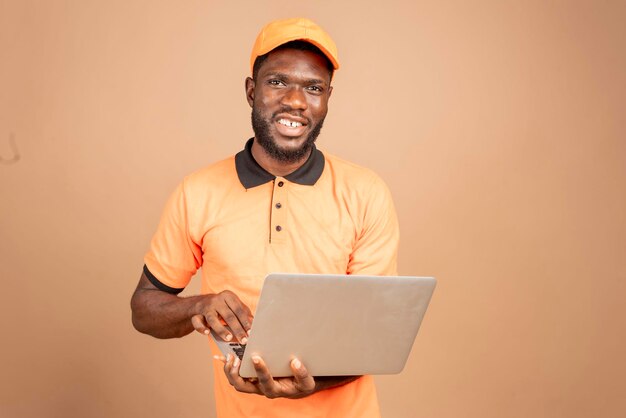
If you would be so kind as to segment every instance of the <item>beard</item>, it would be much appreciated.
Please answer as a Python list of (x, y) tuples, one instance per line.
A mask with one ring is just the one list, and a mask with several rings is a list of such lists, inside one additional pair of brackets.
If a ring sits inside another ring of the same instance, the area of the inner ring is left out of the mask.
[[(276, 161), (284, 163), (294, 163), (300, 161), (308, 155), (321, 131), (324, 121), (324, 117), (316, 124), (307, 136), (306, 140), (299, 148), (293, 149), (286, 149), (280, 148), (272, 135), (270, 131), (270, 121), (263, 116), (255, 106), (252, 110), (252, 125), (256, 140), (269, 156)], [(272, 120), (280, 113), (290, 113), (282, 110), (272, 115)]]

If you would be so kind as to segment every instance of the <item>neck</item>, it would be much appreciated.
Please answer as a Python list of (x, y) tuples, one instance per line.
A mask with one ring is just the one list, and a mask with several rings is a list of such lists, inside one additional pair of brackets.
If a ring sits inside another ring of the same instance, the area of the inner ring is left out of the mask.
[(267, 152), (260, 146), (255, 137), (251, 150), (252, 156), (259, 165), (268, 172), (275, 176), (284, 177), (294, 172), (304, 164), (310, 156), (311, 150), (301, 159), (295, 162), (285, 163), (287, 162), (278, 161), (267, 154)]

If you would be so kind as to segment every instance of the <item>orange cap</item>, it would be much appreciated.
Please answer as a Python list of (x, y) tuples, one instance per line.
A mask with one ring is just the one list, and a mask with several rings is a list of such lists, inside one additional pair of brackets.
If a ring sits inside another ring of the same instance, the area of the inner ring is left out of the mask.
[(328, 34), (316, 24), (310, 20), (305, 18), (294, 18), (290, 19), (278, 20), (269, 23), (262, 29), (257, 37), (252, 50), (250, 65), (253, 72), (254, 63), (257, 57), (266, 54), (279, 46), (291, 41), (300, 40), (308, 42), (320, 49), (331, 62), (336, 71), (339, 67), (337, 48), (334, 42)]

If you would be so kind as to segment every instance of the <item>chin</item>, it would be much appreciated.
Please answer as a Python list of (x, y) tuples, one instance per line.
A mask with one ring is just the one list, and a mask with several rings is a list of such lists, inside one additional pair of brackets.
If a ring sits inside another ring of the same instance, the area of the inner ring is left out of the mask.
[(273, 159), (285, 163), (295, 163), (300, 161), (307, 156), (307, 154), (313, 145), (313, 142), (309, 142), (306, 138), (299, 140), (296, 145), (295, 139), (291, 139), (289, 143), (285, 144), (273, 138), (271, 141), (271, 145), (260, 142), (260, 144)]
[(307, 145), (305, 137), (300, 139), (293, 139), (285, 141), (278, 141), (274, 140), (274, 146), (278, 149), (289, 152), (298, 150), (303, 148)]

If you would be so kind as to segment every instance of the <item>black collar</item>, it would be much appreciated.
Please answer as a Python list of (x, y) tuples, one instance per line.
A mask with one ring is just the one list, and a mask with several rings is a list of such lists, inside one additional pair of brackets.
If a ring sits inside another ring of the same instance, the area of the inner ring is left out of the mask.
[[(255, 160), (252, 155), (251, 150), (253, 142), (253, 137), (246, 142), (245, 149), (236, 154), (235, 159), (236, 170), (240, 181), (243, 186), (248, 189), (267, 183), (275, 179), (276, 177), (261, 167)], [(305, 163), (295, 171), (284, 177), (291, 182), (303, 185), (314, 185), (320, 177), (323, 171), (325, 163), (324, 155), (313, 145), (312, 151), (309, 157)]]

